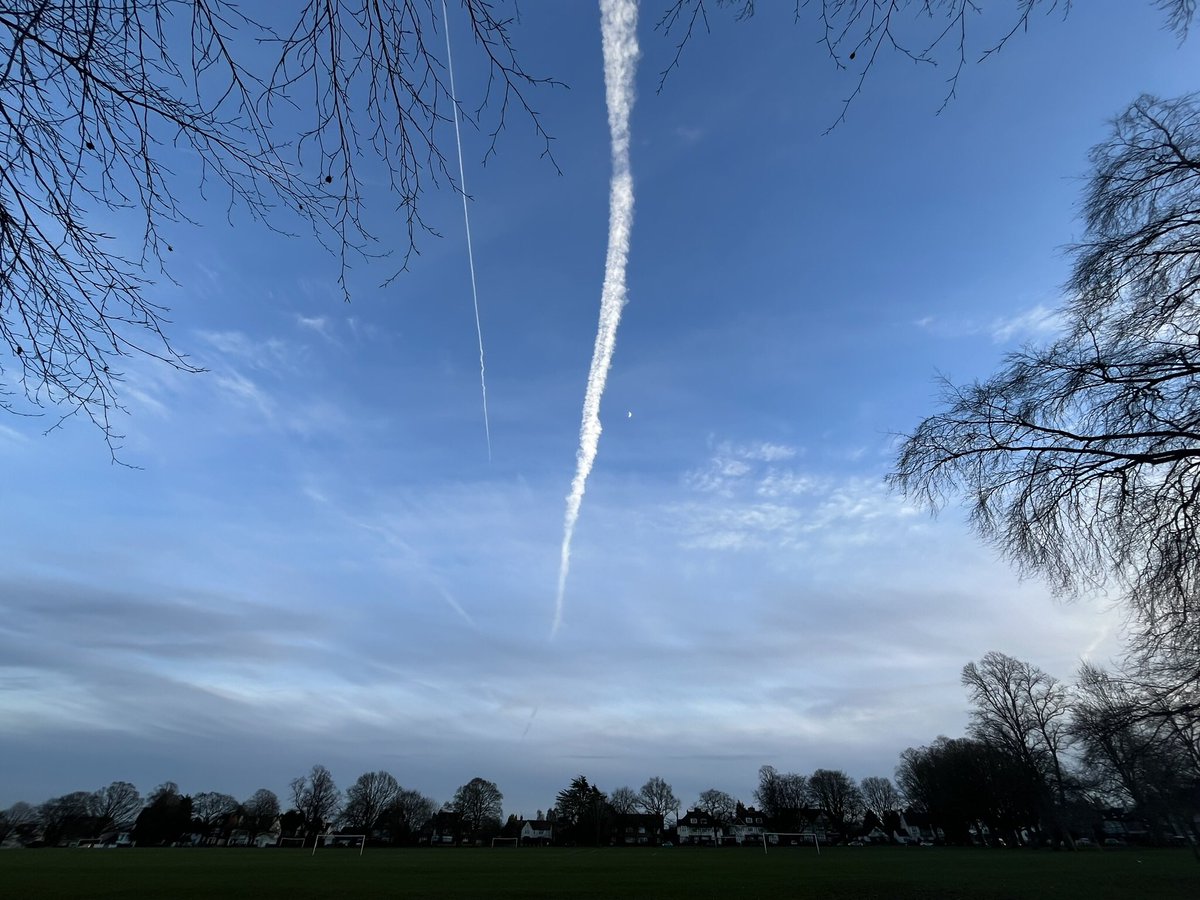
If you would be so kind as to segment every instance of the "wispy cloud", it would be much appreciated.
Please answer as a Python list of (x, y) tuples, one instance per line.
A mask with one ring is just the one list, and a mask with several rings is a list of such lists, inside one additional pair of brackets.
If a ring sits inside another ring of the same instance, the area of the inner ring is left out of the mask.
[(1060, 309), (1040, 303), (1012, 315), (996, 317), (986, 322), (969, 319), (941, 318), (931, 315), (922, 317), (914, 321), (915, 326), (935, 336), (945, 338), (958, 338), (985, 335), (998, 344), (1010, 343), (1016, 341), (1036, 341), (1054, 337), (1062, 328), (1064, 320)]
[(213, 381), (224, 393), (240, 405), (254, 410), (264, 419), (270, 422), (276, 422), (276, 405), (268, 393), (253, 380), (237, 371), (231, 369), (224, 372), (214, 374)]
[(25, 443), (28, 439), (25, 435), (18, 431), (0, 423), (0, 442), (19, 443)]
[(858, 476), (840, 476), (799, 469), (792, 463), (797, 450), (783, 445), (721, 443), (705, 464), (684, 474), (683, 485), (700, 496), (672, 508), (687, 547), (716, 550), (733, 550), (779, 548), (868, 542), (878, 534), (883, 521), (893, 527), (896, 522), (912, 518), (914, 510), (889, 493), (881, 480)]
[(995, 343), (1007, 343), (1014, 340), (1028, 340), (1044, 338), (1052, 336), (1062, 329), (1064, 322), (1061, 310), (1039, 304), (1029, 309), (1009, 317), (996, 318), (989, 327), (989, 333)]
[(333, 327), (328, 316), (306, 316), (297, 314), (296, 319), (297, 325), (302, 329), (314, 333), (324, 340), (336, 346), (341, 346), (333, 331)]
[(276, 372), (294, 369), (300, 349), (278, 338), (256, 339), (241, 331), (228, 330), (224, 331), (199, 331), (198, 336), (218, 354), (214, 358), (211, 353), (204, 361), (206, 365), (234, 362), (247, 367)]
[(771, 464), (792, 460), (802, 451), (798, 448), (769, 442), (737, 443), (723, 441), (715, 444), (711, 457), (705, 464), (684, 474), (684, 483), (692, 489), (731, 497), (736, 488), (744, 487), (748, 476), (759, 475), (763, 480), (759, 486), (762, 493), (773, 494), (785, 490), (788, 484), (798, 486), (794, 472)]

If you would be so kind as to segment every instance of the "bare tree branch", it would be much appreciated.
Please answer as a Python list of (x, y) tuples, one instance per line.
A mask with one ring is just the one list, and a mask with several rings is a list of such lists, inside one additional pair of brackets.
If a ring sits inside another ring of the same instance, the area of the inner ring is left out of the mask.
[[(452, 99), (434, 37), (441, 29), (441, 5), (433, 0), (308, 0), (263, 14), (296, 15), (293, 20), (255, 21), (228, 0), (14, 0), (0, 9), (0, 343), (7, 349), (11, 369), (0, 362), (0, 404), (12, 409), (16, 390), (34, 405), (84, 414), (100, 427), (115, 457), (121, 442), (116, 423), (124, 367), (130, 358), (149, 356), (187, 372), (199, 369), (167, 340), (165, 309), (154, 300), (153, 274), (164, 275), (175, 225), (191, 222), (172, 159), (195, 159), (201, 193), (220, 192), (230, 208), (281, 231), (295, 215), (337, 256), (342, 289), (354, 258), (402, 251), (397, 269), (402, 272), (427, 227), (419, 212), (426, 183), (456, 186), (440, 149)], [(491, 0), (459, 0), (477, 46), (487, 62), (488, 82), (475, 116), (489, 118), (490, 156), (512, 110), (530, 120), (552, 163), (551, 139), (525, 94), (553, 81), (530, 75), (519, 62), (510, 27)], [(371, 235), (365, 225), (362, 159), (381, 160), (407, 229), (397, 248)], [(109, 235), (108, 226), (124, 235), (139, 229), (140, 242)], [(250, 52), (254, 43), (274, 53)]]
[[(886, 54), (895, 54), (916, 64), (947, 67), (946, 90), (941, 109), (953, 99), (960, 78), (970, 58), (981, 61), (1001, 51), (1013, 37), (1029, 28), (1034, 12), (1068, 14), (1072, 0), (910, 0), (795, 0), (793, 19), (803, 24), (806, 12), (811, 13), (811, 29), (836, 69), (854, 72), (853, 85), (829, 131), (843, 123), (853, 102), (862, 94), (869, 76)], [(758, 9), (755, 0), (671, 0), (655, 26), (669, 36), (677, 33), (672, 59), (660, 75), (659, 92), (672, 72), (680, 67), (683, 52), (700, 29), (709, 32), (708, 2), (730, 10), (737, 21), (752, 18)], [(1166, 18), (1166, 26), (1183, 39), (1196, 13), (1196, 0), (1153, 0)], [(985, 8), (1002, 7), (1001, 18), (980, 22)]]
[(988, 379), (961, 387), (945, 382), (940, 411), (924, 420), (902, 445), (890, 482), (904, 493), (936, 509), (954, 495), (966, 501), (974, 527), (1023, 571), (1044, 576), (1056, 590), (1067, 593), (1111, 582), (1125, 593), (1132, 620), (1136, 668), (1185, 693), (1200, 686), (1197, 637), (1200, 600), (1200, 99), (1192, 95), (1168, 101), (1142, 96), (1115, 122), (1112, 137), (1092, 152), (1094, 172), (1085, 197), (1086, 240), (1072, 249), (1074, 259), (1064, 336), (1045, 347), (1031, 347), (1010, 355), (1002, 369)]

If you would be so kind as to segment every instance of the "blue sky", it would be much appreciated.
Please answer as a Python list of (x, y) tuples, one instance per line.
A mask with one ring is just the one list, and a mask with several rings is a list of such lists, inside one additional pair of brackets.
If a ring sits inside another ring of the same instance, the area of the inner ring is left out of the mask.
[[(534, 92), (563, 174), (538, 158), (537, 140), (515, 115), (486, 167), (484, 135), (463, 132), (491, 411), (492, 460), (484, 442), (475, 329), (459, 198), (448, 190), (426, 196), (425, 216), (444, 236), (423, 239), (410, 271), (383, 289), (390, 262), (356, 265), (344, 304), (334, 261), (308, 240), (281, 237), (210, 204), (173, 235), (172, 276), (150, 292), (170, 308), (174, 343), (209, 371), (189, 376), (142, 359), (127, 368), (124, 460), (139, 468), (112, 467), (99, 433), (78, 421), (44, 436), (48, 419), (0, 418), (0, 561), (0, 806), (120, 780), (249, 795), (324, 762), (342, 785), (378, 768), (442, 801), (477, 774), (499, 783), (507, 811), (531, 815), (580, 772), (607, 789), (663, 775), (685, 804), (711, 786), (750, 800), (758, 766), (890, 775), (901, 749), (965, 727), (961, 666), (996, 648), (1067, 678), (1083, 657), (1102, 662), (1120, 652), (1120, 616), (1105, 597), (1056, 602), (1038, 581), (1022, 582), (968, 533), (956, 509), (932, 520), (883, 486), (896, 438), (932, 409), (937, 372), (962, 380), (987, 373), (1009, 349), (1052, 335), (1089, 147), (1105, 136), (1106, 122), (1142, 91), (1170, 96), (1196, 88), (1195, 50), (1164, 31), (1151, 4), (1109, 0), (1038, 18), (1000, 54), (967, 69), (944, 112), (945, 72), (884, 58), (840, 127), (824, 135), (854, 83), (781, 8), (739, 24), (718, 13), (659, 94), (654, 91), (673, 44), (653, 29), (658, 7), (645, 0), (631, 153), (636, 196), (626, 307), (602, 410), (605, 428), (575, 537), (563, 629), (550, 640), (559, 549), (604, 271), (610, 162), (598, 14), (592, 3), (524, 0), (516, 36), (527, 66), (570, 85)], [(381, 184), (369, 212), (378, 233), (399, 235), (402, 227)], [(481, 73), (459, 28), (456, 75), (468, 99)]]

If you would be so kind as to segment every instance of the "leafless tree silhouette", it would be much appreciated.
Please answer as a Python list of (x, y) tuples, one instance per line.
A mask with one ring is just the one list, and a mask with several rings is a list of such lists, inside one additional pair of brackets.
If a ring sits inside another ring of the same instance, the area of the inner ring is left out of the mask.
[(1094, 173), (1085, 198), (1086, 241), (1077, 247), (1063, 337), (1046, 347), (1031, 347), (1011, 355), (1002, 369), (987, 380), (960, 387), (946, 383), (941, 408), (904, 440), (891, 479), (903, 492), (937, 509), (953, 494), (969, 502), (973, 525), (1024, 571), (1043, 575), (1061, 592), (1113, 581), (1125, 589), (1145, 652), (1172, 644), (1194, 644), (1200, 605), (1200, 305), (1200, 108), (1195, 95), (1170, 101), (1142, 96), (1116, 121), (1112, 137), (1093, 151)]
[[(253, 18), (231, 0), (9, 0), (0, 11), (0, 342), (0, 405), (19, 412), (15, 398), (92, 419), (116, 454), (122, 371), (131, 357), (149, 356), (191, 372), (197, 366), (171, 344), (163, 306), (155, 298), (151, 279), (166, 276), (174, 225), (190, 221), (191, 182), (176, 169), (197, 164), (200, 191), (219, 196), (235, 211), (281, 231), (303, 224), (338, 257), (343, 292), (348, 268), (357, 256), (397, 254), (394, 274), (404, 270), (426, 225), (420, 200), (431, 186), (455, 182), (440, 148), (449, 135), (451, 100), (440, 35), (441, 0), (303, 0), (261, 7), (268, 21)], [(860, 67), (853, 101), (879, 53), (893, 50), (924, 64), (955, 58), (950, 94), (968, 54), (967, 22), (982, 0), (824, 0), (816, 5), (822, 42), (836, 65)], [(533, 88), (557, 82), (530, 74), (519, 60), (512, 29), (516, 0), (457, 0), (490, 75), (477, 103), (467, 110), (491, 137), (488, 156), (513, 112), (530, 123), (552, 165), (551, 140), (527, 95)], [(377, 239), (364, 221), (364, 170), (371, 160), (381, 161), (407, 231), (397, 245)], [(706, 0), (666, 0), (659, 27), (681, 36), (665, 75), (675, 67), (697, 24), (707, 24)], [(980, 52), (993, 52), (1028, 23), (1036, 10), (1068, 9), (1070, 0), (1015, 0), (1006, 34)], [(1194, 16), (1196, 0), (1157, 0), (1169, 26), (1183, 35)], [(755, 12), (754, 0), (709, 0), (746, 18)]]
[[(396, 270), (403, 270), (423, 228), (419, 203), (429, 184), (454, 183), (440, 148), (452, 103), (441, 47), (440, 0), (303, 0), (262, 10), (275, 19), (259, 22), (228, 0), (12, 0), (0, 8), (0, 344), (8, 348), (11, 371), (0, 368), (0, 400), (11, 408), (18, 393), (34, 404), (85, 414), (101, 428), (114, 453), (120, 437), (114, 421), (123, 364), (132, 356), (149, 355), (186, 371), (196, 367), (167, 340), (165, 311), (150, 291), (152, 273), (164, 274), (172, 225), (189, 220), (184, 186), (172, 165), (190, 156), (198, 165), (201, 191), (220, 195), (234, 209), (281, 231), (302, 220), (341, 260), (341, 286), (354, 255), (399, 252)], [(518, 61), (509, 20), (488, 0), (458, 0), (489, 70), (489, 81), (472, 115), (491, 133), (490, 155), (511, 111), (519, 109), (550, 150), (550, 140), (525, 92), (550, 80), (532, 77)], [(372, 156), (389, 172), (391, 193), (408, 226), (399, 248), (377, 241), (364, 224), (361, 167)], [(115, 232), (141, 231), (136, 242)]]
[[(836, 68), (854, 72), (852, 91), (846, 96), (832, 128), (843, 122), (850, 107), (863, 90), (870, 73), (883, 55), (895, 53), (919, 65), (945, 66), (947, 88), (942, 107), (953, 97), (960, 77), (970, 59), (982, 60), (1002, 50), (1013, 37), (1029, 28), (1035, 13), (1069, 13), (1071, 0), (850, 0), (794, 0), (793, 19), (802, 26), (811, 18), (816, 37)], [(680, 66), (683, 52), (699, 30), (709, 31), (709, 6), (729, 9), (736, 20), (746, 20), (756, 15), (757, 0), (671, 0), (657, 22), (658, 29), (675, 38), (673, 57), (660, 75), (660, 91), (672, 72)], [(1167, 27), (1183, 39), (1195, 15), (1198, 0), (1150, 0), (1164, 14)], [(988, 22), (980, 21), (981, 14), (1001, 6), (1000, 15)]]

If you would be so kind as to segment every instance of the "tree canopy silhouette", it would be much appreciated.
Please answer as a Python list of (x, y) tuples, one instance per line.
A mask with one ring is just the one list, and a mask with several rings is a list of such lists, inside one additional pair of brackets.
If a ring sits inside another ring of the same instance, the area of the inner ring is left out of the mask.
[(998, 373), (965, 386), (945, 382), (940, 408), (903, 441), (891, 480), (904, 493), (937, 508), (954, 496), (967, 503), (974, 527), (1023, 571), (1043, 576), (1061, 593), (1110, 584), (1124, 592), (1134, 623), (1135, 651), (1160, 668), (1183, 661), (1176, 674), (1193, 687), (1200, 678), (1195, 667), (1200, 611), (1200, 152), (1200, 96), (1166, 100), (1142, 95), (1115, 121), (1111, 137), (1092, 151), (1094, 170), (1084, 200), (1085, 238), (1072, 251), (1074, 266), (1062, 315), (1063, 335), (1048, 345), (1011, 353)]
[[(167, 338), (163, 309), (147, 292), (152, 271), (164, 273), (172, 226), (190, 220), (185, 184), (172, 168), (186, 155), (196, 161), (201, 192), (224, 197), (230, 208), (281, 231), (302, 223), (339, 259), (341, 286), (353, 257), (399, 251), (398, 269), (404, 268), (423, 228), (421, 196), (432, 184), (454, 181), (440, 147), (453, 104), (440, 42), (440, 6), (429, 0), (296, 2), (261, 8), (262, 21), (227, 0), (15, 0), (0, 12), (0, 345), (7, 348), (14, 372), (0, 368), (0, 401), (11, 407), (14, 385), (34, 404), (85, 414), (101, 428), (111, 447), (119, 437), (114, 424), (124, 360), (146, 354), (188, 371), (196, 368)], [(479, 51), (487, 62), (488, 82), (478, 106), (463, 112), (478, 117), (495, 142), (511, 110), (520, 109), (549, 148), (549, 139), (524, 91), (550, 81), (529, 75), (519, 62), (507, 20), (486, 0), (460, 0)], [(398, 248), (378, 241), (364, 223), (364, 159), (381, 160), (389, 181), (389, 195), (407, 224)], [(115, 215), (141, 234), (133, 244), (105, 233)]]
[[(359, 256), (398, 254), (392, 276), (405, 268), (423, 230), (422, 197), (432, 185), (456, 184), (441, 150), (453, 112), (438, 0), (306, 0), (256, 7), (257, 18), (229, 0), (10, 0), (0, 11), (0, 343), (0, 406), (17, 409), (14, 397), (92, 419), (116, 452), (123, 368), (130, 358), (152, 357), (182, 370), (198, 368), (170, 342), (164, 308), (150, 289), (152, 277), (168, 275), (165, 259), (175, 251), (172, 233), (196, 216), (191, 188), (223, 199), (235, 211), (278, 230), (309, 230), (335, 254), (344, 293), (348, 266)], [(880, 53), (896, 52), (920, 63), (951, 65), (950, 95), (970, 54), (989, 55), (1027, 25), (1035, 11), (1069, 8), (1066, 0), (1015, 0), (998, 33), (977, 46), (967, 38), (981, 0), (825, 0), (812, 6), (820, 39), (834, 64), (859, 73), (846, 105), (857, 96)], [(542, 154), (551, 159), (551, 140), (528, 96), (535, 87), (557, 83), (525, 69), (512, 36), (517, 0), (458, 0), (455, 14), (465, 16), (487, 76), (481, 94), (462, 111), (490, 134), (489, 156), (511, 112), (523, 117), (542, 141)], [(365, 167), (382, 162), (391, 198), (407, 225), (397, 245), (379, 240), (365, 224)], [(663, 75), (675, 68), (698, 23), (708, 24), (705, 0), (663, 0), (659, 27), (679, 41)], [(1195, 13), (1195, 0), (1155, 0), (1170, 27), (1184, 34)], [(755, 13), (754, 0), (714, 0), (742, 19)], [(179, 175), (182, 158), (199, 173)], [(797, 19), (808, 5), (796, 2)]]

